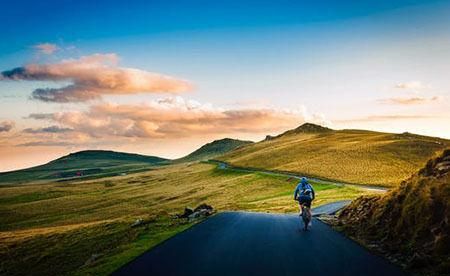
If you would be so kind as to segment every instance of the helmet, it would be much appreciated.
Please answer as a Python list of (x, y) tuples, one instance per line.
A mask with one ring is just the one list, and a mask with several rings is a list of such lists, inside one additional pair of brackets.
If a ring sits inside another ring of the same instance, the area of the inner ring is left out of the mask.
[(302, 177), (301, 180), (301, 184), (305, 185), (306, 183), (307, 185), (308, 181), (306, 177)]

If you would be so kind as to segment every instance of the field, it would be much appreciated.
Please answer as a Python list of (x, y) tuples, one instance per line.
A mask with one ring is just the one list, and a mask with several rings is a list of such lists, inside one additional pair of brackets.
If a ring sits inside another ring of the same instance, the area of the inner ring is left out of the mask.
[(301, 127), (285, 134), (235, 150), (219, 158), (236, 166), (287, 171), (323, 178), (358, 184), (367, 184), (385, 186), (396, 186), (424, 165), (426, 161), (450, 144), (448, 140), (405, 133), (401, 134), (384, 133), (358, 130), (344, 130), (338, 131), (326, 129), (326, 131), (301, 131)]
[[(297, 212), (297, 207), (292, 198), (292, 193), (296, 183), (288, 181), (288, 177), (274, 176), (257, 173), (248, 173), (216, 169), (215, 165), (202, 163), (188, 165), (182, 164), (156, 168), (148, 171), (129, 175), (90, 180), (41, 184), (4, 185), (0, 187), (0, 244), (1, 274), (19, 275), (33, 270), (37, 274), (108, 274), (136, 256), (165, 239), (189, 227), (192, 223), (172, 218), (173, 214), (182, 212), (185, 206), (194, 207), (201, 203), (207, 203), (215, 207), (218, 211), (233, 210), (243, 210), (269, 212)], [(313, 183), (317, 191), (317, 205), (342, 199), (352, 199), (369, 192), (355, 188)], [(131, 225), (138, 217), (147, 222), (144, 226), (132, 228)]]

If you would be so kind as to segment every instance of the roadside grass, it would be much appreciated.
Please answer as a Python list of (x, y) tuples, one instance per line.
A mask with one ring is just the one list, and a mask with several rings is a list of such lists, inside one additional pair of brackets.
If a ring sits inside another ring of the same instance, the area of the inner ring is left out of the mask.
[[(298, 206), (293, 200), (293, 191), (297, 182), (287, 181), (288, 177), (258, 173), (221, 170), (214, 165), (203, 163), (182, 164), (156, 168), (150, 171), (129, 175), (90, 180), (54, 183), (1, 186), (0, 191), (0, 274), (19, 275), (27, 273), (61, 275), (68, 274), (87, 275), (104, 275), (109, 273), (164, 240), (193, 225), (171, 217), (175, 214), (182, 212), (186, 206), (195, 207), (202, 203), (207, 203), (215, 207), (218, 211), (235, 210), (244, 210), (266, 212), (298, 212)], [(313, 183), (318, 195), (315, 206), (341, 199), (352, 199), (371, 192), (353, 187), (341, 187), (330, 184)], [(140, 227), (132, 228), (131, 224), (140, 217), (149, 223)]]
[(450, 269), (450, 169), (449, 163), (450, 159), (450, 149), (446, 149), (442, 155), (429, 161), (427, 165), (396, 188), (383, 195), (373, 195), (361, 197), (354, 201), (340, 212), (335, 227), (376, 253), (384, 256), (407, 269), (413, 275), (449, 275)]
[(109, 253), (106, 257), (102, 258), (92, 264), (83, 266), (78, 270), (73, 273), (73, 275), (109, 275), (120, 267), (126, 264), (142, 254), (151, 248), (157, 245), (178, 233), (190, 228), (194, 223), (185, 222), (177, 223), (172, 222), (167, 216), (155, 222), (152, 222), (150, 225), (143, 228), (135, 239), (128, 243), (123, 243), (115, 247), (114, 251)]
[(449, 145), (449, 140), (405, 133), (398, 134), (353, 130), (342, 130), (322, 133), (296, 133), (284, 135), (274, 139), (245, 146), (226, 154), (218, 159), (228, 162), (233, 165), (241, 167), (288, 171), (315, 177), (335, 180), (357, 184), (367, 184), (394, 187), (424, 165), (429, 159)]

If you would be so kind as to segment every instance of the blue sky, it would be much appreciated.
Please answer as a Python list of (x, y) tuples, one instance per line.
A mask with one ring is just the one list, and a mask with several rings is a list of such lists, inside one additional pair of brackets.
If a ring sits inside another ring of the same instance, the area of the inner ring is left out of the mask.
[[(84, 56), (113, 53), (119, 58), (119, 67), (138, 69), (188, 81), (193, 87), (177, 96), (186, 101), (194, 101), (206, 109), (211, 107), (217, 112), (258, 109), (299, 115), (296, 122), (311, 121), (337, 128), (360, 128), (397, 132), (407, 131), (450, 138), (449, 99), (450, 80), (447, 76), (450, 68), (450, 1), (221, 1), (111, 1), (24, 1), (3, 3), (0, 15), (3, 25), (0, 47), (0, 72), (29, 64), (57, 64), (64, 60), (76, 60)], [(46, 134), (41, 138), (48, 142), (50, 154), (40, 161), (74, 149), (99, 147), (86, 130), (62, 121), (46, 121), (23, 119), (32, 113), (83, 112), (101, 104), (140, 105), (175, 95), (149, 91), (121, 94), (105, 92), (95, 101), (59, 103), (30, 100), (31, 91), (42, 88), (55, 88), (71, 84), (73, 76), (69, 76), (63, 81), (51, 79), (40, 80), (0, 81), (0, 122), (15, 122), (12, 131), (0, 133), (4, 138), (19, 137), (25, 141), (23, 129), (48, 127), (55, 124), (62, 128), (71, 127), (85, 142), (68, 148), (59, 146), (59, 136)], [(279, 132), (281, 127), (238, 131), (241, 122), (228, 133), (179, 134), (185, 139), (180, 147), (175, 138), (136, 137), (135, 147), (126, 147), (109, 132), (100, 138), (108, 148), (173, 157), (183, 155), (210, 139), (228, 136), (258, 140), (266, 135)], [(22, 155), (41, 150), (9, 144), (8, 152), (20, 151)], [(44, 43), (55, 46), (57, 50), (48, 55), (38, 51), (35, 46)], [(188, 129), (199, 129), (191, 125)]]

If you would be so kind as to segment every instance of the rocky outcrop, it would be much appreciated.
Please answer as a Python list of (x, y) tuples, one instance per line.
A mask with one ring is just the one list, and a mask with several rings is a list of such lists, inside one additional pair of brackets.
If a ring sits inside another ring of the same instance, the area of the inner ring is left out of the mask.
[(439, 275), (449, 275), (450, 267), (450, 150), (445, 150), (442, 155), (429, 161), (424, 168), (403, 183), (397, 188), (384, 195), (360, 197), (347, 207), (343, 209), (338, 218), (337, 227), (356, 240), (402, 265), (409, 270), (420, 274)]
[(176, 215), (177, 218), (184, 218), (190, 220), (198, 219), (199, 218), (203, 218), (212, 215), (215, 211), (213, 207), (207, 204), (201, 204), (194, 209), (187, 207), (185, 209), (183, 213), (181, 214)]

